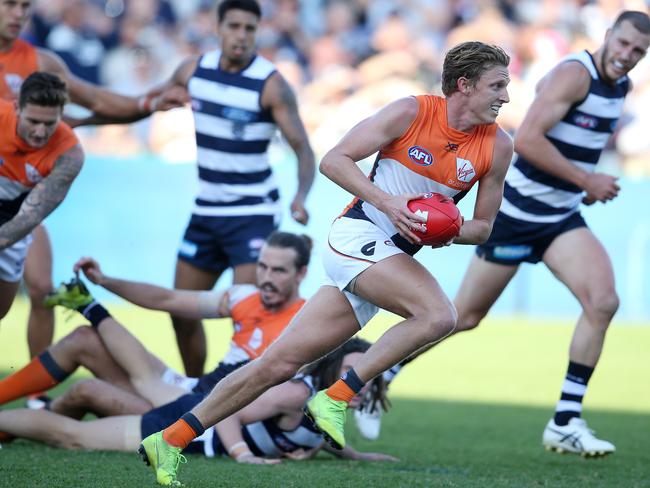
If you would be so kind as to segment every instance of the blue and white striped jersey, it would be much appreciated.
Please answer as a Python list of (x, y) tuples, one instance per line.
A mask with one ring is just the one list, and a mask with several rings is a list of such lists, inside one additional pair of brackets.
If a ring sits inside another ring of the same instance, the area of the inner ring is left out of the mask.
[[(300, 423), (294, 430), (283, 430), (278, 427), (275, 418), (267, 419), (242, 426), (242, 436), (254, 455), (264, 457), (281, 457), (283, 453), (289, 453), (301, 448), (307, 450), (317, 447), (323, 443), (324, 439), (322, 435), (304, 414)], [(192, 442), (190, 452), (201, 452), (208, 457), (213, 457), (217, 455), (225, 455), (225, 450), (214, 428), (212, 426)], [(316, 393), (311, 376), (298, 374), (292, 380), (303, 382), (310, 392), (310, 398)]]
[(276, 215), (280, 212), (279, 193), (268, 162), (267, 148), (277, 129), (270, 110), (261, 108), (261, 95), (266, 82), (276, 69), (272, 63), (260, 56), (255, 56), (249, 65), (237, 74), (220, 70), (219, 65), (221, 51), (215, 50), (205, 54), (200, 58), (196, 69), (188, 83), (188, 88), (192, 103), (196, 134), (199, 184), (199, 189), (193, 212), (197, 215), (211, 216)]
[[(592, 57), (586, 50), (566, 57), (562, 62), (580, 62), (586, 67), (592, 78), (588, 94), (583, 100), (574, 104), (561, 121), (549, 130), (546, 134), (547, 139), (573, 164), (589, 172), (593, 172), (601, 153), (614, 129), (618, 119), (622, 112), (624, 100), (629, 88), (629, 80), (627, 76), (620, 78), (615, 85), (606, 84), (599, 76)], [(519, 155), (507, 172), (504, 195), (500, 211), (510, 217), (525, 221), (543, 223), (552, 223), (559, 222), (578, 210), (584, 193), (580, 188), (564, 180), (551, 175), (539, 169)]]

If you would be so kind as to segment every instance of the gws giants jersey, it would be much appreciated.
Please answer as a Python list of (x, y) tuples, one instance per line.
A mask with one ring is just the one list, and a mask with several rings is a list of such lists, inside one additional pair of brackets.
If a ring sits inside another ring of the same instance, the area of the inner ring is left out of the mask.
[(61, 122), (44, 148), (33, 148), (23, 141), (17, 134), (17, 118), (13, 103), (0, 100), (0, 155), (0, 225), (14, 217), (28, 194), (36, 185), (52, 171), (56, 161), (60, 156), (79, 143), (78, 139), (70, 127)]
[[(498, 124), (477, 125), (470, 133), (465, 133), (448, 126), (446, 99), (431, 95), (416, 96), (419, 106), (419, 111), (414, 121), (404, 134), (379, 152), (369, 177), (374, 184), (389, 194), (421, 193), (436, 192), (450, 197), (457, 203), (491, 167)], [(412, 255), (421, 247), (412, 245), (402, 238), (387, 216), (369, 203), (357, 198), (344, 212), (343, 217), (362, 218), (371, 221), (389, 235), (397, 246)]]
[(261, 300), (259, 289), (253, 285), (237, 285), (232, 287), (228, 295), (230, 314), (233, 321), (234, 331), (229, 349), (224, 358), (223, 363), (232, 364), (257, 358), (280, 334), (287, 326), (293, 317), (305, 303), (304, 299), (300, 299), (281, 311), (271, 311), (265, 308)]
[(23, 80), (38, 70), (37, 49), (26, 41), (17, 38), (9, 50), (4, 52), (0, 52), (0, 99), (15, 101), (18, 97)]
[(270, 110), (261, 108), (261, 97), (266, 81), (276, 70), (272, 63), (260, 56), (255, 56), (249, 65), (239, 73), (223, 72), (219, 67), (221, 51), (217, 50), (202, 55), (188, 85), (195, 123), (199, 180), (199, 192), (195, 201), (194, 214), (208, 216), (272, 215), (280, 213), (279, 192), (268, 162), (267, 148), (277, 129)]
[[(546, 133), (547, 139), (557, 148), (559, 152), (573, 164), (588, 172), (593, 172), (601, 154), (622, 112), (624, 99), (629, 89), (629, 79), (625, 75), (613, 85), (606, 84), (599, 76), (592, 57), (587, 50), (564, 58), (563, 62), (579, 62), (587, 69), (591, 76), (591, 82), (587, 96), (581, 101), (572, 106), (562, 120)], [(543, 223), (559, 222), (578, 210), (584, 193), (581, 188), (538, 169), (521, 156), (517, 156), (515, 163), (510, 167), (507, 173), (503, 200), (500, 211), (513, 218), (525, 221)]]

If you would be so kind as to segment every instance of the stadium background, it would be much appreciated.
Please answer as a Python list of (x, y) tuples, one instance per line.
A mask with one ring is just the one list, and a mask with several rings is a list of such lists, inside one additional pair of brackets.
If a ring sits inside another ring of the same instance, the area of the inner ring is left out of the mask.
[[(538, 439), (558, 394), (559, 383), (566, 366), (566, 349), (578, 311), (574, 298), (541, 267), (525, 266), (500, 300), (483, 328), (455, 337), (406, 368), (390, 388), (395, 409), (385, 418), (379, 442), (364, 442), (350, 425), (348, 431), (354, 447), (392, 453), (404, 461), (395, 465), (331, 462), (326, 456), (309, 463), (288, 463), (269, 469), (232, 463), (193, 458), (181, 478), (191, 486), (340, 486), (343, 478), (352, 486), (572, 487), (649, 486), (648, 414), (650, 410), (647, 351), (650, 338), (650, 217), (647, 212), (650, 189), (650, 60), (646, 59), (631, 73), (635, 84), (614, 142), (602, 158), (600, 170), (621, 175), (623, 191), (616, 201), (584, 209), (585, 216), (612, 256), (622, 303), (586, 402), (590, 421), (616, 442), (619, 453), (603, 462), (587, 462), (546, 454)], [(513, 131), (531, 100), (535, 81), (566, 53), (601, 43), (606, 27), (622, 8), (647, 9), (645, 1), (470, 0), (262, 0), (264, 18), (259, 38), (260, 52), (274, 60), (293, 86), (318, 158), (354, 123), (396, 97), (438, 91), (442, 56), (448, 46), (469, 38), (501, 44), (512, 55), (510, 103), (503, 108), (498, 122)], [(196, 182), (191, 114), (177, 109), (130, 127), (116, 126), (78, 130), (89, 158), (69, 196), (47, 221), (54, 245), (54, 281), (68, 280), (72, 264), (81, 254), (97, 257), (108, 274), (171, 285), (176, 250), (192, 204)], [(197, 0), (37, 0), (28, 39), (59, 52), (80, 75), (124, 93), (140, 94), (166, 77), (184, 56), (215, 46), (213, 2)], [(0, 487), (43, 486), (150, 486), (150, 475), (128, 454), (68, 452), (18, 440), (0, 453)], [(292, 222), (286, 213), (281, 228), (310, 234), (316, 241), (314, 259), (302, 293), (309, 297), (323, 278), (319, 255), (330, 223), (351, 197), (318, 174), (307, 204), (312, 218), (306, 229)], [(181, 366), (168, 316), (119, 303), (111, 294), (92, 288), (147, 346), (177, 369)], [(27, 361), (26, 332), (27, 302), (22, 296), (0, 326), (0, 377)], [(451, 296), (455, 293), (473, 250), (466, 245), (424, 252), (420, 256)], [(272, 160), (286, 203), (294, 188), (296, 164), (282, 140), (272, 145)], [(227, 345), (228, 321), (208, 321), (209, 365), (220, 359)], [(363, 332), (374, 339), (397, 318), (384, 314)], [(57, 311), (57, 337), (62, 337), (80, 323)], [(471, 196), (460, 206), (466, 216), (471, 214)], [(83, 371), (69, 379), (58, 391), (89, 373)], [(230, 283), (230, 274), (219, 285)]]
[[(602, 40), (607, 26), (621, 8), (645, 9), (648, 4), (642, 1), (525, 1), (377, 0), (331, 1), (261, 0), (264, 13), (259, 33), (259, 52), (272, 59), (297, 91), (300, 109), (318, 158), (351, 126), (387, 102), (401, 96), (429, 92), (438, 93), (442, 57), (448, 46), (473, 38), (503, 46), (511, 56), (511, 103), (503, 108), (498, 122), (513, 132), (530, 102), (536, 81), (565, 54), (578, 49), (594, 49)], [(81, 255), (94, 255), (110, 274), (168, 285), (172, 283), (175, 253), (188, 218), (196, 186), (192, 119), (189, 109), (177, 109), (131, 126), (78, 129), (89, 160), (65, 203), (47, 220), (55, 252), (54, 281), (67, 280), (72, 263)], [(165, 79), (185, 56), (216, 47), (214, 1), (197, 0), (36, 0), (32, 23), (25, 36), (33, 42), (58, 52), (78, 75), (126, 94), (139, 94)], [(643, 203), (650, 191), (650, 113), (642, 108), (650, 106), (650, 60), (644, 59), (631, 74), (635, 87), (609, 151), (604, 154), (599, 170), (622, 176), (622, 195), (613, 202), (584, 209), (588, 221), (611, 254), (622, 300), (619, 318), (641, 320), (650, 318), (650, 218)], [(494, 313), (573, 316), (578, 313), (577, 301), (542, 268), (525, 266), (495, 307)], [(314, 262), (302, 292), (309, 297), (324, 277), (319, 257), (329, 224), (351, 198), (319, 174), (307, 204), (313, 218), (306, 229), (294, 224), (286, 214), (280, 228), (308, 233), (316, 240)], [(421, 252), (421, 257), (451, 296), (456, 292), (473, 249), (455, 245), (447, 250)], [(294, 191), (296, 165), (286, 145), (279, 138), (272, 146), (272, 159), (286, 204)], [(462, 202), (463, 214), (471, 216), (472, 200)], [(221, 280), (222, 287), (231, 280), (229, 274)]]

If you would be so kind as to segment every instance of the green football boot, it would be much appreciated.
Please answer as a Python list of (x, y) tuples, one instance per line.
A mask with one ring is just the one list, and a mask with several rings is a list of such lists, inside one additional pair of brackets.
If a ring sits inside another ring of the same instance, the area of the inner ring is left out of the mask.
[(72, 310), (76, 310), (80, 307), (90, 304), (94, 299), (82, 281), (76, 276), (66, 283), (61, 283), (57, 289), (47, 295), (44, 301), (44, 305), (49, 308), (59, 305)]
[(311, 420), (315, 427), (321, 431), (330, 445), (336, 449), (343, 449), (345, 446), (344, 427), (346, 418), (346, 413), (348, 406), (347, 402), (333, 400), (323, 391), (318, 392), (307, 404), (304, 411), (307, 417)]
[(181, 453), (182, 449), (168, 444), (163, 438), (162, 430), (149, 436), (144, 439), (139, 447), (138, 451), (146, 465), (151, 466), (155, 473), (158, 484), (165, 486), (170, 486), (179, 487), (183, 485), (177, 479), (177, 474), (180, 463), (187, 463), (186, 459)]

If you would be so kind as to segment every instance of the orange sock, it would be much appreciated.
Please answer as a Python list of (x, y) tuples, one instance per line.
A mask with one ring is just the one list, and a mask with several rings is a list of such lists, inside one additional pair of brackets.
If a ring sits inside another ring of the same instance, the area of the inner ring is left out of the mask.
[(326, 390), (326, 394), (332, 399), (338, 401), (343, 401), (349, 403), (356, 394), (342, 379), (339, 379), (330, 387)]
[[(0, 405), (32, 393), (41, 392), (53, 387), (69, 374), (63, 371), (55, 363), (47, 351), (45, 353), (33, 358), (29, 364), (20, 370), (0, 381)], [(58, 368), (59, 371), (53, 370), (52, 365), (48, 370), (46, 367), (50, 362), (54, 364), (54, 368)], [(61, 371), (63, 376), (59, 375)]]
[(197, 437), (197, 434), (184, 419), (181, 418), (169, 427), (163, 430), (163, 439), (169, 444), (173, 446), (182, 448), (182, 449), (186, 448), (195, 437)]

